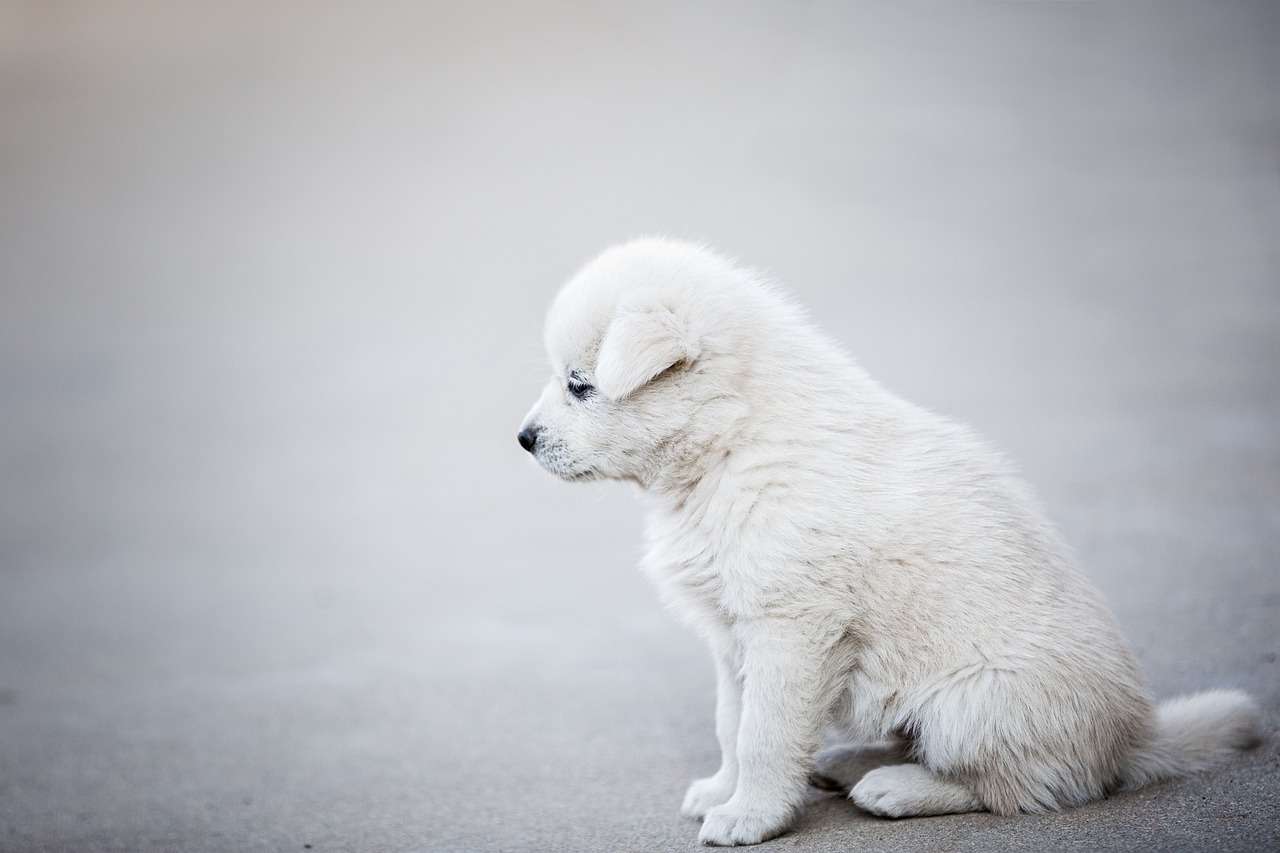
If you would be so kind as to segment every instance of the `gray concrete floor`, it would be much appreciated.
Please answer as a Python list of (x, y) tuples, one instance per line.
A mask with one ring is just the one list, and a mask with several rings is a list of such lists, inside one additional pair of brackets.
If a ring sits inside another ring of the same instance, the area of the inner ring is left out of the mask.
[[(544, 377), (540, 317), (557, 283), (591, 252), (623, 237), (654, 231), (705, 239), (775, 273), (890, 388), (971, 423), (1017, 459), (1116, 611), (1159, 696), (1226, 684), (1252, 690), (1277, 724), (1280, 637), (1280, 14), (1275, 3), (967, 3), (589, 7), (33, 4), (0, 5), (0, 850), (540, 851), (693, 849), (697, 825), (676, 815), (685, 783), (715, 768), (710, 662), (635, 573), (640, 508), (626, 488), (552, 483), (517, 449), (513, 431)], [(1280, 844), (1280, 753), (1274, 738), (1223, 771), (1046, 817), (873, 820), (838, 799), (818, 802), (774, 850), (1273, 849)]]

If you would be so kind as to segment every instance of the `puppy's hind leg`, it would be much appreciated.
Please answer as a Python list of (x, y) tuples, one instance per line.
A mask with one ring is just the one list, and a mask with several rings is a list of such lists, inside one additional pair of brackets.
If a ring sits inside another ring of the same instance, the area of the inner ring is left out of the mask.
[(849, 796), (861, 808), (875, 815), (894, 818), (938, 815), (980, 811), (985, 808), (970, 789), (961, 783), (941, 776), (919, 764), (898, 764), (871, 770), (854, 786)]

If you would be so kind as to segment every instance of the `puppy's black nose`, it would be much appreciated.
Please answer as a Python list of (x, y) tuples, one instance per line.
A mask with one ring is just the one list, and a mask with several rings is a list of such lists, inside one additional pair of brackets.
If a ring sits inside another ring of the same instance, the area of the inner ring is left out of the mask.
[(527, 451), (532, 453), (534, 451), (539, 430), (537, 426), (531, 425), (522, 429), (518, 434), (518, 440), (520, 445)]

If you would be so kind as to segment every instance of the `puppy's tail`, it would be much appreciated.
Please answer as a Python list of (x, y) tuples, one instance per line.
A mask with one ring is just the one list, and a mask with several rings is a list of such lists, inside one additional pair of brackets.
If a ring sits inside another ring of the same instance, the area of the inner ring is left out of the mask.
[(1242, 691), (1218, 689), (1193, 694), (1162, 702), (1156, 710), (1155, 738), (1151, 743), (1130, 757), (1129, 765), (1122, 771), (1123, 787), (1130, 789), (1216, 767), (1238, 752), (1256, 746), (1261, 740), (1261, 713), (1255, 701)]

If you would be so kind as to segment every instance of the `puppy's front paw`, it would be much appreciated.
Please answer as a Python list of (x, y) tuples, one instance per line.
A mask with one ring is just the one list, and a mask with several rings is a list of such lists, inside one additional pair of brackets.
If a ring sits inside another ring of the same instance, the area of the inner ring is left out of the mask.
[(680, 812), (687, 817), (703, 818), (709, 810), (726, 802), (733, 796), (735, 780), (726, 774), (718, 773), (712, 776), (696, 780), (687, 789)]
[(703, 845), (728, 846), (756, 844), (781, 834), (790, 824), (792, 813), (790, 809), (781, 810), (742, 805), (731, 801), (711, 809), (706, 813), (698, 839)]

